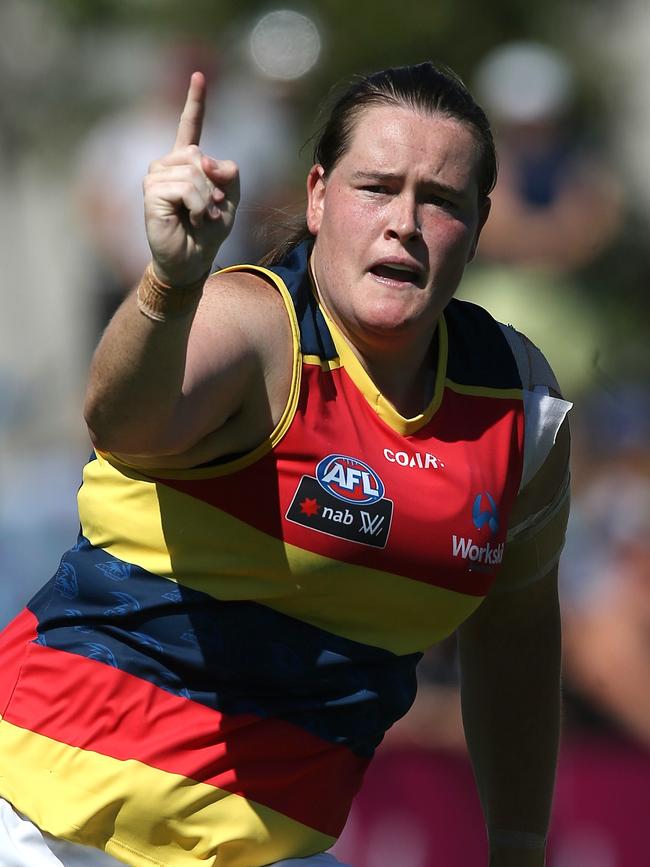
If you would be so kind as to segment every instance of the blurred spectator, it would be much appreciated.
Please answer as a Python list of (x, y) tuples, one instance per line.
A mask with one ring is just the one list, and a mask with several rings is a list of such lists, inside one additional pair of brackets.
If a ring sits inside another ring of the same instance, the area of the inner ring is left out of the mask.
[(252, 67), (245, 69), (221, 56), (216, 46), (198, 41), (170, 43), (157, 59), (150, 83), (132, 104), (101, 120), (90, 132), (79, 149), (77, 186), (80, 214), (98, 269), (96, 296), (96, 330), (101, 329), (129, 289), (137, 283), (150, 257), (143, 226), (142, 183), (153, 155), (167, 153), (173, 145), (178, 121), (178, 106), (183, 104), (191, 72), (201, 68), (208, 80), (208, 96), (214, 107), (208, 109), (201, 144), (204, 151), (218, 158), (234, 159), (240, 167), (242, 198), (234, 230), (219, 253), (219, 266), (258, 258), (255, 228), (269, 208), (287, 202), (291, 168), (290, 156), (296, 151), (293, 112), (285, 91), (254, 74)]
[(568, 693), (567, 724), (634, 740), (650, 752), (650, 566), (650, 447), (647, 435), (650, 425), (650, 395), (640, 388), (618, 394), (617, 399), (602, 394), (585, 408), (582, 433), (578, 432), (582, 458), (578, 464), (569, 537), (564, 555), (561, 586), (564, 612), (565, 644), (565, 677)]
[(603, 393), (589, 399), (574, 425), (576, 449), (574, 496), (566, 548), (563, 556), (560, 583), (563, 606), (565, 721), (564, 747), (556, 797), (550, 863), (552, 867), (642, 867), (649, 864), (646, 823), (650, 798), (650, 537), (650, 393), (642, 387), (625, 389), (614, 395)]
[(575, 108), (576, 81), (567, 62), (552, 49), (541, 44), (524, 42), (501, 45), (488, 54), (477, 68), (475, 89), (493, 122), (500, 166), (490, 217), (482, 235), (477, 263), (468, 273), (459, 296), (485, 305), (498, 320), (509, 322), (529, 336), (545, 352), (569, 398), (592, 386), (600, 373), (595, 367), (607, 364), (607, 348), (611, 341), (604, 323), (576, 278), (577, 271), (596, 261), (623, 230), (622, 187), (603, 155), (578, 130)]
[(512, 43), (498, 48), (486, 57), (477, 70), (476, 90), (494, 125), (500, 161), (499, 181), (493, 195), (493, 210), (481, 240), (481, 255), (484, 260), (528, 265), (555, 272), (574, 269), (592, 261), (605, 246), (613, 240), (621, 226), (621, 189), (610, 168), (577, 131), (573, 109), (575, 82), (569, 65), (549, 47), (534, 43)]

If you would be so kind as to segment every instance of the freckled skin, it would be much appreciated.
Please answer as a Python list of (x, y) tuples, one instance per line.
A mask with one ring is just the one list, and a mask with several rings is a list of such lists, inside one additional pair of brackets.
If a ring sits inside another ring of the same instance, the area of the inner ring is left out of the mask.
[[(419, 355), (429, 345), (438, 317), (456, 290), (466, 265), (474, 254), (480, 232), (489, 210), (489, 202), (479, 203), (477, 185), (478, 146), (471, 128), (459, 121), (439, 114), (430, 115), (395, 106), (375, 106), (365, 109), (357, 119), (349, 149), (326, 177), (318, 165), (311, 170), (308, 182), (308, 226), (316, 236), (313, 263), (323, 303), (346, 335), (363, 356), (407, 346)], [(411, 261), (422, 269), (414, 281), (392, 280), (370, 269), (387, 256)]]

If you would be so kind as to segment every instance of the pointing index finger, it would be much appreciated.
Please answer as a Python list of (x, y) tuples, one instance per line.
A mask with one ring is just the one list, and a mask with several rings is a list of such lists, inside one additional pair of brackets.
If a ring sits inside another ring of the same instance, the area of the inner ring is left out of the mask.
[(199, 145), (204, 117), (206, 94), (206, 83), (204, 75), (199, 72), (194, 72), (191, 77), (186, 100), (180, 119), (174, 149), (178, 150), (189, 145)]

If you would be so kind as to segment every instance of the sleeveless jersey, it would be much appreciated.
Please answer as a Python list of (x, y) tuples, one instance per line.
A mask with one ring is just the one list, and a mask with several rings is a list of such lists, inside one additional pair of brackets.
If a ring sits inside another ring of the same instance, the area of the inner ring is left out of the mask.
[(0, 793), (47, 833), (102, 849), (132, 865), (249, 867), (326, 850), (340, 833), (364, 771), (386, 729), (407, 711), (415, 695), (415, 667), (423, 649), (448, 635), (477, 608), (493, 583), (503, 556), (509, 514), (520, 484), (524, 427), (522, 389), (516, 363), (498, 324), (481, 307), (453, 300), (437, 327), (435, 396), (424, 414), (404, 419), (379, 392), (317, 300), (309, 278), (307, 246), (301, 246), (273, 270), (242, 266), (272, 280), (285, 301), (295, 344), (292, 386), (285, 412), (273, 434), (253, 452), (187, 471), (142, 472), (99, 453), (85, 467), (79, 495), (81, 530), (77, 544), (63, 556), (58, 571), (0, 637)]

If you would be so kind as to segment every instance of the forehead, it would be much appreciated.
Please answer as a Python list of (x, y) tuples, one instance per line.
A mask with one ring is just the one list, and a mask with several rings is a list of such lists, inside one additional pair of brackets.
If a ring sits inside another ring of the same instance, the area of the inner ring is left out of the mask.
[(410, 173), (434, 180), (444, 174), (447, 180), (469, 186), (475, 183), (480, 156), (480, 150), (475, 133), (469, 124), (441, 113), (427, 113), (400, 106), (374, 105), (365, 108), (356, 116), (348, 148), (340, 161), (341, 167), (349, 170), (390, 172), (402, 174)]

